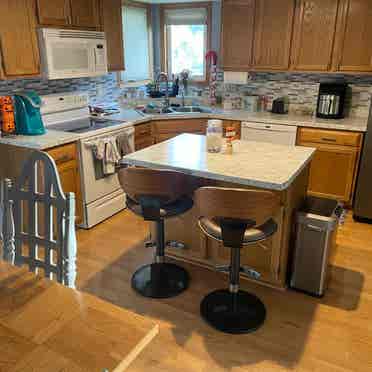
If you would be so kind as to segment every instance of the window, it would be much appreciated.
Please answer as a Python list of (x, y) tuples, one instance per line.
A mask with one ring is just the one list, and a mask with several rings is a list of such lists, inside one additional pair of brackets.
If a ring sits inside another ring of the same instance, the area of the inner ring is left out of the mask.
[(163, 15), (165, 38), (166, 43), (163, 55), (165, 61), (164, 65), (169, 75), (178, 74), (183, 70), (188, 69), (191, 73), (191, 79), (198, 81), (206, 81), (206, 69), (205, 56), (209, 47), (209, 24), (210, 10), (208, 5), (204, 5), (200, 7), (192, 7), (181, 7), (171, 8), (163, 7)]
[(124, 84), (141, 85), (152, 79), (152, 54), (151, 50), (152, 46), (151, 38), (150, 11), (146, 5), (133, 5), (129, 3), (122, 6), (123, 20), (124, 46), (124, 54), (126, 70), (120, 73), (121, 80)]

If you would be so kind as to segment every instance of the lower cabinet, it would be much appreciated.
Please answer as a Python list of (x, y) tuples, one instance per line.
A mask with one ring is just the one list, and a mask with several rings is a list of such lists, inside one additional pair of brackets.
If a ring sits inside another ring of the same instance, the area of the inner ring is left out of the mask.
[(135, 151), (138, 151), (150, 146), (154, 144), (154, 139), (153, 135), (152, 124), (150, 123), (143, 123), (145, 124), (140, 124), (135, 126)]
[(82, 222), (83, 214), (83, 209), (81, 193), (81, 189), (79, 169), (77, 154), (77, 149), (76, 144), (69, 144), (50, 149), (46, 152), (53, 158), (57, 166), (62, 187), (62, 188), (65, 193), (72, 192), (75, 194), (76, 206), (76, 223), (78, 224)]
[(319, 129), (301, 128), (299, 130), (297, 144), (303, 146), (314, 147), (317, 149), (311, 164), (308, 193), (312, 195), (336, 199), (344, 202), (351, 207), (352, 203), (358, 164), (361, 150), (362, 134), (353, 132), (321, 130)]

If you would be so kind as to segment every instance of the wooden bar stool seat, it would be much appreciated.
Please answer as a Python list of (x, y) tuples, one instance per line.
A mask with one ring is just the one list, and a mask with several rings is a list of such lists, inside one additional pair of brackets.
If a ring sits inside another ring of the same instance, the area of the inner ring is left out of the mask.
[(280, 201), (277, 195), (268, 191), (263, 191), (213, 187), (204, 187), (196, 191), (196, 202), (199, 209), (199, 225), (204, 234), (218, 241), (231, 250), (230, 264), (227, 268), (230, 276), (230, 282), (229, 289), (221, 289), (208, 294), (201, 303), (200, 308), (202, 317), (213, 327), (223, 332), (234, 334), (248, 333), (258, 329), (264, 323), (266, 316), (266, 309), (263, 303), (254, 295), (241, 290), (239, 286), (240, 272), (245, 272), (256, 278), (261, 275), (255, 269), (240, 267), (240, 250), (248, 246), (265, 240), (277, 232), (277, 223), (272, 219), (280, 205)]
[(126, 204), (129, 210), (148, 221), (153, 221), (156, 225), (156, 249), (155, 262), (140, 268), (135, 272), (132, 278), (132, 288), (145, 297), (156, 298), (169, 298), (177, 295), (186, 290), (189, 284), (189, 276), (185, 269), (177, 265), (164, 262), (165, 254), (164, 219), (174, 217), (184, 213), (193, 207), (193, 200), (187, 195), (190, 191), (189, 184), (187, 176), (179, 172), (141, 168), (130, 167), (119, 171), (119, 179), (122, 187), (127, 195)]

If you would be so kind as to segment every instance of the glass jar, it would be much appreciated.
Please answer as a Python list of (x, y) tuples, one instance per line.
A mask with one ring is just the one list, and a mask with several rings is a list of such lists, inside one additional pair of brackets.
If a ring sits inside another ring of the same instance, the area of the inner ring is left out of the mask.
[(216, 153), (221, 152), (223, 140), (223, 125), (222, 120), (208, 120), (207, 128), (206, 132), (207, 144), (207, 151), (212, 153)]

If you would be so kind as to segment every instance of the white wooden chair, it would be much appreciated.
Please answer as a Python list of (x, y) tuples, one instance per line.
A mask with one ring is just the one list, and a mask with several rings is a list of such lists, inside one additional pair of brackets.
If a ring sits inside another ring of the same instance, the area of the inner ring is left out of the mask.
[(25, 163), (20, 178), (13, 183), (9, 178), (2, 181), (3, 205), (3, 259), (18, 266), (25, 264), (29, 266), (29, 270), (39, 274), (43, 270), (47, 278), (54, 279), (70, 288), (75, 288), (76, 270), (75, 202), (75, 197), (73, 193), (64, 194), (60, 182), (57, 169), (53, 159), (47, 153), (35, 151)]

